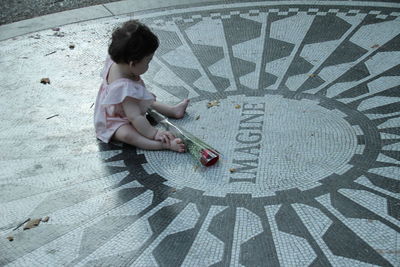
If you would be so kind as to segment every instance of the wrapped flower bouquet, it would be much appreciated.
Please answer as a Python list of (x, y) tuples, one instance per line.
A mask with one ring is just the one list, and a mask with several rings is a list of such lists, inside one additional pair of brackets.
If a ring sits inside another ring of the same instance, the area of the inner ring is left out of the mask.
[(214, 165), (218, 161), (220, 156), (219, 152), (206, 143), (184, 129), (175, 125), (169, 121), (166, 117), (159, 113), (151, 109), (148, 111), (148, 115), (160, 124), (177, 137), (181, 138), (185, 144), (188, 152), (197, 160), (203, 165), (208, 167)]

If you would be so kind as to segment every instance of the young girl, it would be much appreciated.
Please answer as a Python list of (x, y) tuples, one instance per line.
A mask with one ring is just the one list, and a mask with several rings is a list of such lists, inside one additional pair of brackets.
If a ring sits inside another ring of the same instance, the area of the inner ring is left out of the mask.
[(158, 102), (155, 96), (147, 90), (140, 76), (148, 70), (148, 66), (159, 44), (158, 38), (152, 33), (148, 27), (135, 20), (129, 20), (112, 33), (112, 41), (108, 50), (109, 56), (106, 61), (102, 74), (103, 81), (96, 100), (94, 118), (96, 134), (97, 138), (107, 143), (112, 139), (132, 145), (142, 149), (155, 150), (168, 149), (179, 152), (185, 152), (185, 146), (181, 139), (177, 138), (167, 131), (158, 130), (151, 126), (145, 116), (147, 109), (152, 108), (166, 116), (179, 119), (183, 117), (189, 102), (187, 98), (177, 105), (172, 106)]

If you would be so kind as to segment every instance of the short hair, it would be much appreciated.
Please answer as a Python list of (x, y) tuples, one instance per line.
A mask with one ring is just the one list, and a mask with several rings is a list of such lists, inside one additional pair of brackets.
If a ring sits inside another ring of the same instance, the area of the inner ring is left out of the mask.
[(129, 20), (119, 27), (115, 29), (112, 35), (112, 40), (110, 45), (108, 49), (108, 52), (112, 60), (117, 63), (124, 63), (128, 64), (130, 62), (140, 62), (143, 58), (152, 54), (156, 51), (159, 45), (159, 41), (156, 35), (145, 25), (136, 20)]

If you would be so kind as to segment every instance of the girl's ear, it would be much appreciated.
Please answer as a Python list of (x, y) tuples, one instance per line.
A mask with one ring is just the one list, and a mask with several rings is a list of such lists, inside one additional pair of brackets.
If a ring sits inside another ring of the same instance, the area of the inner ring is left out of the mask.
[(132, 61), (129, 62), (129, 67), (131, 68), (135, 66), (135, 63)]

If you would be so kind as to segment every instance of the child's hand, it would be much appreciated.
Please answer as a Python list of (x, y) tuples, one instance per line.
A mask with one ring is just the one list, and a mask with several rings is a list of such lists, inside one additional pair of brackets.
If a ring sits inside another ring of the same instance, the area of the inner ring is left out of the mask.
[(164, 131), (158, 130), (154, 138), (154, 140), (163, 142), (164, 143), (168, 143), (169, 145), (170, 141), (171, 141), (175, 139), (175, 136), (171, 133), (168, 131)]

